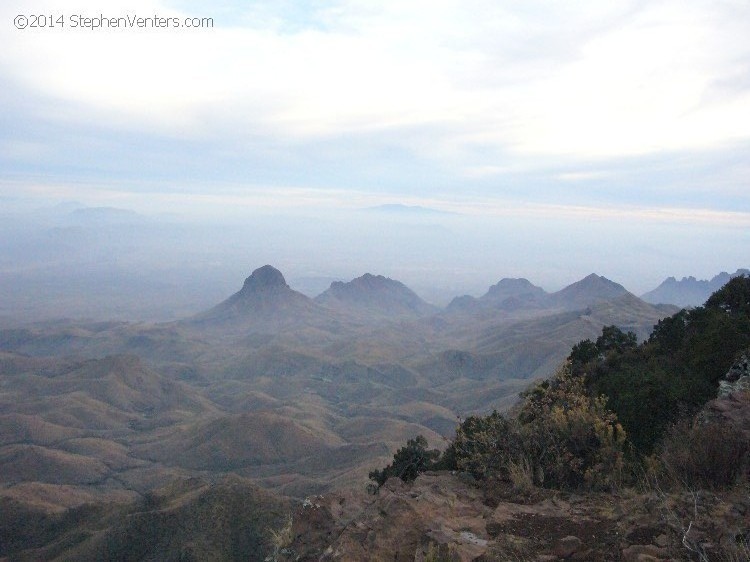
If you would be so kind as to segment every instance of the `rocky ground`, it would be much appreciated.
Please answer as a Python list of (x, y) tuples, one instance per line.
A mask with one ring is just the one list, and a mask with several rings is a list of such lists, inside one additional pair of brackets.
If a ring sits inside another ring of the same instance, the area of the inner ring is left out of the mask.
[(750, 526), (750, 496), (746, 487), (720, 495), (703, 492), (694, 494), (626, 491), (620, 494), (574, 494), (540, 490), (511, 500), (512, 490), (497, 487), (489, 493), (465, 475), (442, 472), (422, 474), (415, 482), (407, 484), (392, 478), (373, 496), (364, 492), (308, 498), (296, 511), (287, 533), (288, 543), (280, 544), (275, 558), (279, 561), (345, 560), (452, 561), (553, 561), (562, 560), (618, 561), (697, 560), (699, 551), (716, 560), (744, 560), (748, 554), (747, 543)]
[[(729, 490), (712, 491), (685, 488), (665, 490), (656, 479), (644, 477), (640, 485), (612, 493), (574, 493), (536, 489), (523, 493), (504, 483), (477, 482), (466, 473), (427, 472), (409, 484), (392, 477), (374, 494), (363, 490), (309, 498), (295, 511), (286, 529), (279, 533), (275, 555), (270, 558), (279, 562), (326, 560), (387, 560), (424, 562), (451, 561), (543, 561), (572, 560), (645, 562), (664, 560), (689, 560), (735, 562), (750, 561), (750, 479), (747, 474)], [(695, 423), (719, 422), (741, 430), (750, 440), (750, 392), (739, 390), (708, 403)]]

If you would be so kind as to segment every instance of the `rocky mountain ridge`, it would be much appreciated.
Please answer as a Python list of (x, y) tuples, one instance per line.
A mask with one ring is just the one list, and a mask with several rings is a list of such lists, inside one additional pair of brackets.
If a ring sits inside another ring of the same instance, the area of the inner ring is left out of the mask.
[(719, 289), (728, 282), (731, 278), (743, 275), (750, 275), (750, 269), (738, 269), (733, 273), (721, 272), (709, 280), (699, 280), (692, 276), (684, 277), (679, 281), (674, 277), (668, 277), (658, 287), (640, 296), (644, 300), (653, 304), (663, 303), (676, 305), (682, 307), (702, 305), (711, 294)]

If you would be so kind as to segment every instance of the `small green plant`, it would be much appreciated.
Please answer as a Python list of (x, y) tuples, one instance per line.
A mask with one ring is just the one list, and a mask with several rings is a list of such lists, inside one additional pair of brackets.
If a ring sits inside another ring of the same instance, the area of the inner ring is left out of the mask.
[(393, 457), (393, 462), (381, 470), (374, 470), (369, 473), (369, 478), (381, 486), (391, 477), (397, 477), (406, 482), (413, 481), (421, 473), (429, 469), (440, 455), (439, 450), (427, 450), (428, 442), (424, 436), (418, 434), (416, 438), (408, 440), (406, 445), (398, 450)]

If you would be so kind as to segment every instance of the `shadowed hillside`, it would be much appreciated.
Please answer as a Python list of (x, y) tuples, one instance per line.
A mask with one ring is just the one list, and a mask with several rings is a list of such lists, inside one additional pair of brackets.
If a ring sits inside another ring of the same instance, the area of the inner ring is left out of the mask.
[(197, 479), (177, 481), (165, 488), (154, 491), (134, 502), (118, 505), (85, 505), (61, 514), (50, 514), (27, 508), (17, 502), (0, 499), (0, 557), (7, 556), (20, 561), (47, 560), (111, 560), (132, 561), (145, 560), (182, 561), (223, 560), (232, 561), (262, 560), (272, 549), (271, 529), (281, 529), (288, 502), (261, 490), (245, 479), (233, 476), (212, 485)]

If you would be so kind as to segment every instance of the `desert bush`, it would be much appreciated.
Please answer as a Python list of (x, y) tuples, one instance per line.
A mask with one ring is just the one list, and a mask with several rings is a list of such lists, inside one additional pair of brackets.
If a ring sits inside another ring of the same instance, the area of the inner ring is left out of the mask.
[(533, 467), (526, 457), (522, 456), (518, 461), (511, 460), (508, 464), (508, 475), (514, 489), (519, 492), (525, 494), (530, 493), (534, 488), (534, 478)]
[(603, 327), (602, 333), (595, 342), (595, 346), (599, 352), (603, 354), (609, 352), (614, 351), (622, 353), (626, 350), (636, 348), (638, 344), (636, 335), (633, 331), (624, 332), (616, 326), (612, 325)]
[(523, 449), (518, 425), (515, 421), (507, 418), (495, 411), (490, 416), (472, 416), (466, 419), (458, 428), (452, 445), (457, 469), (468, 472), (480, 479), (485, 478), (491, 474), (504, 478), (508, 477), (509, 464), (521, 457)]
[(532, 464), (536, 483), (546, 487), (563, 488), (610, 488), (616, 485), (623, 470), (626, 435), (615, 414), (608, 409), (605, 396), (592, 397), (588, 394), (583, 378), (571, 373), (570, 363), (566, 363), (553, 378), (537, 385), (524, 394), (524, 401), (519, 412), (520, 434), (525, 455)]
[(706, 302), (704, 307), (719, 309), (733, 316), (750, 316), (750, 277), (742, 275), (733, 278), (720, 289), (710, 296)]
[(572, 374), (570, 364), (566, 363), (553, 378), (537, 384), (522, 395), (523, 400), (516, 418), (508, 418), (496, 412), (486, 417), (474, 416), (468, 418), (459, 426), (452, 446), (457, 468), (471, 473), (479, 479), (496, 478), (510, 482), (519, 490), (527, 491), (534, 485), (557, 488), (609, 488), (616, 484), (624, 464), (625, 433), (614, 414), (607, 409), (605, 397), (589, 397), (583, 378)]
[(369, 478), (381, 486), (391, 477), (397, 477), (406, 482), (413, 481), (421, 473), (431, 468), (433, 464), (440, 454), (438, 450), (427, 450), (428, 442), (424, 436), (418, 435), (416, 438), (408, 440), (406, 445), (398, 450), (394, 455), (393, 462), (381, 470), (374, 470), (369, 473)]
[(693, 415), (709, 400), (715, 397), (720, 381), (740, 353), (750, 345), (750, 307), (747, 303), (750, 292), (750, 278), (737, 277), (711, 296), (704, 307), (681, 311), (671, 317), (663, 319), (656, 325), (648, 341), (636, 347), (634, 337), (612, 326), (604, 328), (595, 344), (586, 339), (574, 346), (570, 356), (573, 372), (585, 379), (590, 396), (606, 395), (609, 399), (607, 405), (614, 412), (625, 429), (636, 451), (644, 457), (653, 452), (669, 427), (682, 415)]
[(664, 474), (673, 485), (694, 489), (718, 489), (732, 486), (747, 469), (750, 452), (750, 446), (740, 430), (724, 424), (712, 423), (704, 425), (691, 424), (689, 420), (682, 420), (669, 430), (659, 450), (658, 457)]

